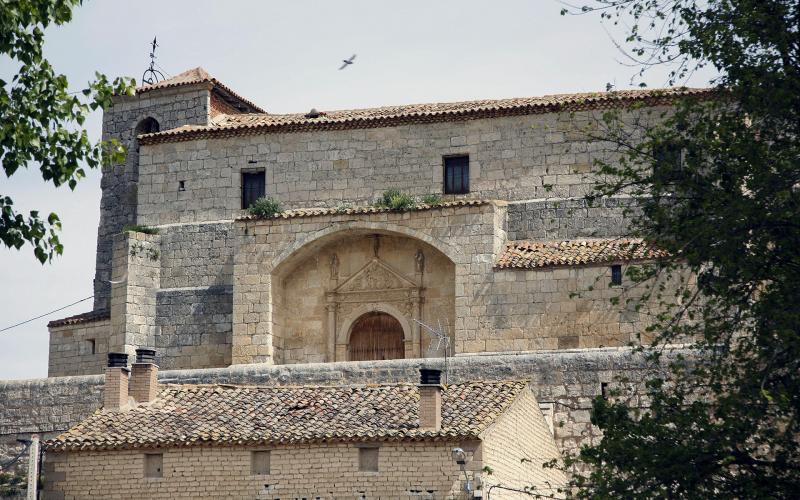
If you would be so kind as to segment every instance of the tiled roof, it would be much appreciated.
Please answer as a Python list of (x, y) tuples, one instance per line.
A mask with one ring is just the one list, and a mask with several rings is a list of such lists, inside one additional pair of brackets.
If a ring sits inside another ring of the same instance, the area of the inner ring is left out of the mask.
[(708, 98), (715, 92), (711, 89), (671, 88), (672, 89), (631, 90), (608, 92), (563, 94), (538, 97), (470, 101), (464, 102), (419, 104), (321, 112), (315, 117), (309, 113), (287, 114), (247, 114), (223, 115), (208, 126), (191, 125), (140, 136), (141, 144), (182, 141), (213, 137), (222, 137), (262, 133), (295, 132), (318, 130), (336, 130), (385, 127), (416, 123), (431, 123), (495, 117), (536, 114), (567, 110), (571, 111), (616, 108), (636, 102), (643, 102), (649, 105), (671, 104), (675, 99), (690, 96)]
[(223, 96), (239, 105), (243, 109), (247, 112), (266, 113), (263, 109), (241, 96), (209, 74), (206, 70), (201, 67), (197, 67), (186, 71), (168, 79), (156, 83), (151, 85), (143, 85), (137, 89), (137, 94), (141, 94), (155, 90), (202, 83), (211, 83)]
[(351, 215), (396, 212), (423, 211), (442, 208), (486, 205), (492, 202), (485, 200), (455, 200), (432, 205), (420, 204), (404, 209), (396, 209), (385, 207), (365, 206), (342, 208), (331, 208), (327, 207), (315, 208), (305, 208), (289, 210), (278, 213), (273, 216), (267, 216), (245, 215), (236, 220), (256, 220), (283, 219), (320, 216), (325, 215)]
[(55, 327), (80, 324), (110, 319), (110, 314), (109, 310), (96, 310), (71, 316), (69, 317), (50, 321), (47, 326), (50, 327)]
[(618, 261), (635, 261), (656, 259), (667, 255), (665, 251), (659, 249), (639, 239), (598, 239), (592, 240), (552, 241), (545, 242), (523, 241), (515, 241), (509, 242), (495, 264), (495, 269), (522, 268), (537, 268), (553, 266), (567, 266), (591, 264)]
[(46, 444), (49, 450), (85, 450), (185, 446), (213, 443), (231, 445), (292, 444), (319, 442), (342, 442), (476, 438), (515, 400), (528, 385), (526, 381), (482, 381), (454, 384), (446, 387), (442, 399), (442, 426), (440, 431), (419, 430), (419, 389), (410, 384), (295, 387), (259, 387), (212, 385), (166, 385), (154, 402), (122, 411), (99, 410), (81, 423)]

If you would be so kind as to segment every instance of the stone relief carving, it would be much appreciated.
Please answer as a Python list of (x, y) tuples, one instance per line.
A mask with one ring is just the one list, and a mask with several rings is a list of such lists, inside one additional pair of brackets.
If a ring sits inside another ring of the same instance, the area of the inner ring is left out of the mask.
[[(329, 315), (329, 342), (338, 343), (346, 337), (346, 333), (341, 330), (348, 319), (359, 309), (369, 309), (372, 304), (377, 309), (380, 304), (390, 304), (409, 321), (420, 316), (420, 304), (424, 301), (423, 290), (420, 284), (402, 274), (376, 256), (354, 274), (341, 281), (334, 281), (335, 288), (326, 294), (328, 304), (326, 308)], [(419, 252), (415, 259), (415, 268), (424, 268), (424, 256)], [(329, 359), (335, 359), (336, 346), (329, 343)], [(334, 276), (334, 261), (338, 267), (338, 257), (331, 256), (331, 276)], [(378, 240), (376, 236), (373, 251), (378, 252)]]
[(415, 255), (415, 269), (416, 273), (420, 274), (424, 273), (425, 263), (425, 258), (424, 254), (421, 249), (418, 249)]
[(338, 257), (336, 253), (331, 255), (330, 264), (330, 280), (338, 280), (339, 274), (339, 262)]

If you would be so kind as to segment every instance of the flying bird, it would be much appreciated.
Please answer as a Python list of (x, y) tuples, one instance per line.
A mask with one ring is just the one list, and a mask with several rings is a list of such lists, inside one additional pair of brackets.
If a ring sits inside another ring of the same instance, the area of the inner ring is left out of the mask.
[(349, 59), (345, 59), (342, 61), (343, 63), (339, 70), (341, 70), (352, 64), (353, 64), (354, 59), (356, 58), (356, 54), (353, 54)]
[(113, 285), (125, 283), (127, 280), (127, 270), (120, 279), (116, 281), (112, 280), (105, 280), (109, 283)]

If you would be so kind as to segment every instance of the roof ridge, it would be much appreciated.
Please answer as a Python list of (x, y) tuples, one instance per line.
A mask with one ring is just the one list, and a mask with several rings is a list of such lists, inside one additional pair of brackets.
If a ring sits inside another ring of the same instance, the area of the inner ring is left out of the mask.
[[(248, 389), (252, 390), (261, 389), (279, 390), (300, 389), (338, 390), (350, 388), (377, 388), (403, 386), (416, 387), (420, 385), (419, 383), (403, 381), (399, 382), (367, 383), (349, 383), (332, 385), (314, 384), (268, 385), (235, 384), (223, 383), (201, 383), (197, 384), (187, 383), (160, 383), (161, 389), (175, 389), (179, 390), (188, 389), (217, 388), (229, 389), (233, 390), (238, 389)], [(446, 384), (441, 384), (446, 388), (452, 386), (462, 386), (479, 384), (484, 385), (490, 385), (516, 383), (529, 383), (526, 379), (515, 379), (480, 380), (480, 379), (468, 380)]]

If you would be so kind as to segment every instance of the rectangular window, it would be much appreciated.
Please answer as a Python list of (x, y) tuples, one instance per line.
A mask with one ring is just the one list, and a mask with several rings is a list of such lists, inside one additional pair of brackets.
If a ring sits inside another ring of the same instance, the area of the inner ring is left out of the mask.
[(469, 193), (469, 156), (444, 157), (444, 194), (462, 194)]
[(614, 286), (618, 286), (622, 284), (622, 272), (621, 265), (612, 265), (611, 268), (611, 275), (612, 273), (611, 284)]
[(359, 471), (366, 472), (376, 472), (379, 470), (378, 465), (379, 448), (375, 447), (366, 447), (364, 448), (359, 448)]
[(265, 475), (270, 474), (270, 451), (253, 451), (251, 454), (251, 475)]
[(242, 209), (248, 209), (257, 199), (265, 196), (265, 174), (264, 170), (259, 172), (242, 172)]
[(149, 478), (159, 478), (163, 477), (163, 454), (144, 454), (144, 477)]
[(90, 355), (94, 355), (96, 352), (96, 344), (95, 339), (85, 339), (83, 345), (83, 354)]
[(671, 183), (678, 179), (682, 172), (683, 163), (682, 158), (682, 149), (678, 144), (670, 143), (664, 143), (655, 147), (653, 153), (655, 161), (653, 174), (655, 180), (664, 183)]

